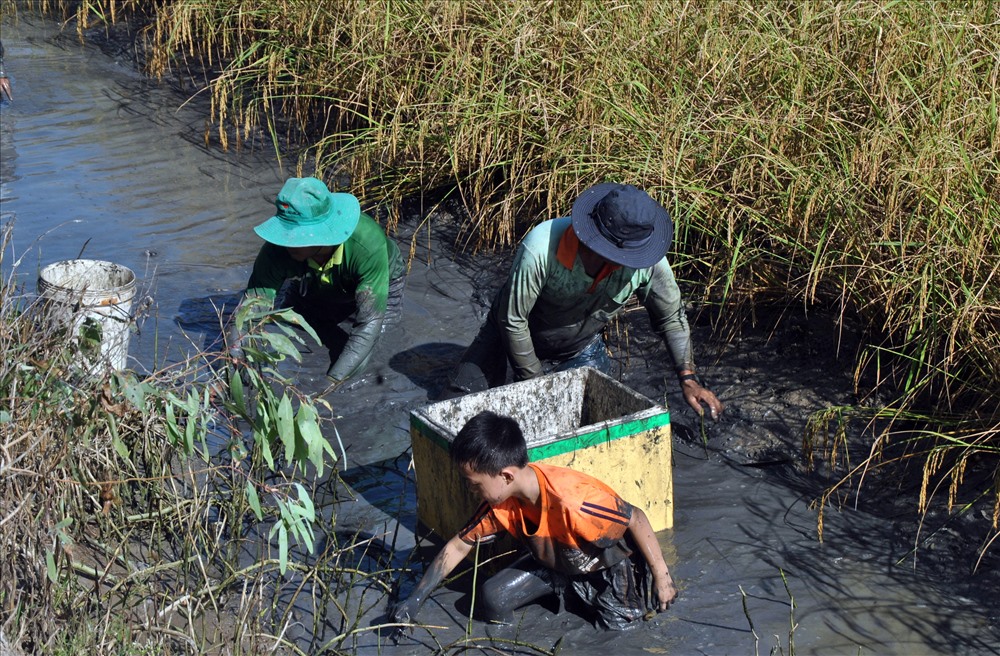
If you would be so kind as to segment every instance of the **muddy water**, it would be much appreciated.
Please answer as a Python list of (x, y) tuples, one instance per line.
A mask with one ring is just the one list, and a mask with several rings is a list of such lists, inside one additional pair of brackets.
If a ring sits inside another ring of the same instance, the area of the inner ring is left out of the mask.
[[(920, 559), (906, 558), (913, 539), (895, 534), (897, 524), (880, 512), (848, 511), (829, 513), (825, 543), (817, 543), (811, 491), (783, 458), (754, 463), (733, 455), (732, 444), (766, 431), (796, 437), (805, 418), (768, 385), (783, 375), (781, 358), (770, 364), (764, 384), (725, 367), (746, 354), (733, 345), (718, 348), (717, 389), (729, 406), (726, 419), (700, 435), (698, 422), (669, 386), (666, 391), (676, 428), (675, 467), (676, 527), (658, 536), (681, 593), (675, 606), (648, 623), (624, 633), (599, 633), (577, 615), (536, 604), (521, 614), (519, 627), (501, 637), (551, 648), (560, 639), (565, 654), (751, 654), (776, 648), (808, 654), (1000, 654), (995, 575), (960, 576), (964, 563), (945, 571), (925, 572)], [(129, 64), (58, 37), (51, 23), (3, 25), (7, 67), (14, 80), (15, 103), (0, 107), (2, 156), (1, 220), (14, 223), (14, 241), (4, 259), (5, 277), (16, 258), (20, 277), (30, 288), (41, 265), (80, 256), (112, 260), (132, 268), (140, 278), (140, 296), (151, 299), (151, 314), (132, 341), (130, 366), (146, 369), (213, 339), (214, 306), (234, 297), (245, 281), (259, 242), (250, 228), (269, 214), (269, 201), (287, 175), (262, 145), (229, 155), (203, 145), (204, 107), (134, 74)], [(426, 403), (478, 325), (482, 307), (470, 301), (476, 291), (467, 271), (446, 260), (443, 247), (423, 232), (416, 237), (417, 255), (406, 291), (403, 324), (384, 341), (371, 371), (331, 396), (346, 457), (343, 476), (356, 499), (324, 507), (343, 532), (377, 536), (398, 565), (414, 560), (415, 490), (409, 467), (408, 411)], [(359, 654), (417, 654), (460, 640), (466, 633), (467, 581), (459, 581), (434, 595), (420, 619), (441, 629), (414, 632), (395, 645), (363, 632), (352, 645)], [(664, 398), (661, 351), (647, 343), (634, 352), (625, 382), (653, 398)], [(333, 612), (313, 632), (308, 617), (289, 632), (307, 651), (336, 634)], [(294, 372), (303, 388), (320, 388), (327, 354), (318, 351)], [(782, 378), (786, 390), (834, 383), (837, 376), (818, 364), (814, 375)], [(378, 624), (385, 608), (379, 603), (365, 613), (364, 624)], [(807, 403), (832, 401), (821, 393), (798, 393)], [(472, 637), (485, 636), (485, 627), (473, 622)]]

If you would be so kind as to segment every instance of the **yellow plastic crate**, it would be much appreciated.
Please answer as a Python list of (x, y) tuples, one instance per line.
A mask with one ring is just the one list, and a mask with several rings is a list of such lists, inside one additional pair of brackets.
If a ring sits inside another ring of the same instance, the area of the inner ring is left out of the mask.
[(465, 487), (448, 454), (451, 442), (469, 419), (485, 409), (517, 419), (527, 441), (529, 461), (569, 467), (604, 481), (628, 502), (643, 509), (655, 531), (673, 527), (672, 453), (669, 410), (590, 367), (552, 374), (425, 406), (410, 413), (410, 429), (417, 488), (418, 517), (423, 526), (447, 540), (469, 520), (478, 503)]

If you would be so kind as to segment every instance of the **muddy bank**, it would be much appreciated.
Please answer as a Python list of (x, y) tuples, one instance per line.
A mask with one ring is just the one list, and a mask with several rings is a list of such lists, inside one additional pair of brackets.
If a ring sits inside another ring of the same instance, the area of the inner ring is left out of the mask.
[[(797, 307), (744, 327), (734, 339), (713, 338), (705, 315), (692, 311), (698, 358), (706, 381), (728, 406), (720, 422), (703, 426), (679, 398), (664, 348), (650, 335), (641, 311), (631, 315), (624, 383), (670, 408), (675, 441), (675, 528), (658, 536), (682, 595), (672, 609), (629, 633), (600, 633), (578, 614), (536, 604), (519, 615), (519, 628), (501, 637), (551, 648), (562, 639), (563, 653), (665, 653), (746, 654), (793, 642), (801, 654), (997, 654), (1000, 642), (997, 556), (987, 555), (975, 576), (969, 574), (986, 529), (981, 507), (955, 517), (933, 515), (918, 535), (913, 475), (887, 474), (841, 511), (828, 513), (825, 543), (816, 541), (816, 512), (810, 505), (825, 481), (802, 467), (800, 445), (808, 416), (822, 407), (853, 402), (850, 365), (857, 343), (821, 314), (804, 317)], [(30, 265), (85, 255), (122, 262), (138, 273), (155, 312), (133, 339), (133, 366), (145, 369), (212, 341), (213, 300), (239, 293), (260, 243), (250, 228), (270, 214), (270, 200), (287, 174), (263, 147), (227, 154), (203, 145), (204, 107), (137, 75), (127, 62), (58, 37), (54, 24), (25, 22), (3, 32), (17, 101), (0, 109), (4, 134), (3, 221), (17, 221), (17, 250)], [(445, 375), (477, 329), (506, 256), (470, 257), (450, 253), (445, 215), (436, 229), (396, 234), (404, 253), (415, 247), (401, 325), (385, 338), (368, 373), (328, 396), (337, 416), (332, 442), (343, 443), (342, 484), (320, 486), (316, 499), (338, 535), (374, 538), (368, 554), (355, 560), (366, 567), (419, 567), (435, 548), (415, 540), (415, 484), (409, 466), (409, 412), (435, 399)], [(438, 629), (416, 630), (395, 646), (368, 629), (347, 641), (356, 653), (421, 654), (464, 639), (470, 598), (468, 576), (452, 582), (433, 596), (420, 619)], [(299, 609), (287, 633), (305, 652), (315, 651), (340, 631), (338, 610), (310, 607), (308, 585), (293, 602)], [(326, 353), (317, 348), (293, 372), (302, 388), (325, 388)], [(366, 630), (381, 622), (386, 599), (371, 587), (351, 597)], [(474, 621), (471, 636), (486, 638), (486, 627)], [(401, 578), (404, 593), (413, 578)]]

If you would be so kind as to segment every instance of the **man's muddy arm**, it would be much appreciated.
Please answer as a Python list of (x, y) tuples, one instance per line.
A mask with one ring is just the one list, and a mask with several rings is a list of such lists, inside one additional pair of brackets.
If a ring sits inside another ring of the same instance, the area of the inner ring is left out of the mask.
[(522, 247), (518, 252), (507, 281), (498, 294), (493, 310), (501, 336), (501, 340), (509, 359), (515, 380), (527, 380), (542, 373), (542, 365), (535, 351), (529, 325), (529, 316), (544, 285), (547, 274), (543, 263), (538, 256), (527, 251)]
[(376, 309), (375, 293), (367, 289), (359, 289), (356, 295), (357, 312), (355, 321), (348, 339), (340, 353), (327, 371), (327, 376), (336, 381), (343, 381), (360, 371), (366, 365), (381, 332), (385, 311)]

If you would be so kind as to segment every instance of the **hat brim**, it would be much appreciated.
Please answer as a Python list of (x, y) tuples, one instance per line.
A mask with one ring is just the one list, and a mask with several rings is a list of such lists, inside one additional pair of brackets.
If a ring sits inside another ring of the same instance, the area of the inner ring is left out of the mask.
[(619, 183), (599, 183), (583, 191), (573, 204), (571, 216), (572, 226), (580, 242), (606, 260), (622, 266), (638, 269), (651, 267), (665, 257), (673, 235), (673, 225), (668, 212), (664, 209), (666, 220), (655, 222), (649, 239), (642, 247), (630, 248), (622, 248), (611, 242), (599, 232), (591, 215), (595, 207), (610, 191), (621, 186)]
[(277, 216), (273, 216), (254, 228), (255, 233), (267, 242), (284, 247), (301, 247), (338, 245), (347, 241), (356, 228), (360, 217), (360, 204), (355, 196), (345, 193), (330, 193), (331, 209), (322, 220), (306, 225), (295, 225)]

